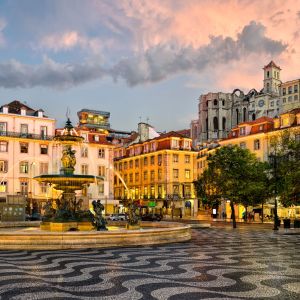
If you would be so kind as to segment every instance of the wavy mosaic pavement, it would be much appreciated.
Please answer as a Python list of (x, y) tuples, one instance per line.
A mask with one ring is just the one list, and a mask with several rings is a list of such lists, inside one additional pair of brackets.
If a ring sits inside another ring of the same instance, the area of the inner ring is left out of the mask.
[(160, 246), (127, 248), (119, 249), (97, 249), (54, 251), (0, 251), (0, 299), (104, 299), (110, 300), (115, 299), (129, 300), (140, 299), (191, 299), (300, 299), (300, 236), (276, 235), (270, 230), (239, 229), (235, 231), (222, 229), (193, 230), (193, 237), (192, 242)]

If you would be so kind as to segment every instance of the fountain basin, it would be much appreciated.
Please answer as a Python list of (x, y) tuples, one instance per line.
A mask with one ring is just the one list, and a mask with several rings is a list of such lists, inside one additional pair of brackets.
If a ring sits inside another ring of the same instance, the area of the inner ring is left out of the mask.
[(6, 228), (0, 230), (0, 250), (8, 249), (29, 250), (51, 250), (70, 249), (93, 248), (125, 247), (150, 245), (171, 243), (189, 241), (191, 238), (191, 229), (189, 225), (179, 223), (167, 222), (141, 222), (141, 229), (137, 230), (128, 230), (121, 228), (110, 231), (79, 231), (57, 232), (48, 231), (30, 227), (26, 228)]

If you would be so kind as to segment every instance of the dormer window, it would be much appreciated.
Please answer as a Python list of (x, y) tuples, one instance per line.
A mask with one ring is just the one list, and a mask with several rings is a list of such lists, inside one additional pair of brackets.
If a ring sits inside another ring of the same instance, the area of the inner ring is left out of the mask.
[(245, 135), (246, 132), (245, 127), (241, 127), (240, 130), (240, 135)]
[(176, 139), (172, 139), (172, 148), (179, 148), (179, 141)]
[(3, 112), (4, 114), (8, 114), (8, 107), (6, 106), (3, 107)]
[(41, 111), (38, 111), (38, 117), (42, 118), (43, 116), (43, 111), (39, 110)]
[(24, 116), (26, 115), (26, 109), (25, 108), (21, 108), (21, 115)]

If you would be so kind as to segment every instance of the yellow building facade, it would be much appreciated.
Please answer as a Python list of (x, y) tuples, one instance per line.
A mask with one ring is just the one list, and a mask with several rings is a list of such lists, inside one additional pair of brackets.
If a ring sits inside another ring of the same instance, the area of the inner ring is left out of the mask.
[[(285, 130), (289, 130), (294, 135), (296, 139), (300, 139), (300, 109), (295, 109), (289, 112), (281, 114), (278, 118), (273, 118), (263, 117), (254, 121), (241, 123), (236, 127), (232, 129), (227, 139), (218, 141), (218, 143), (205, 145), (198, 153), (197, 158), (197, 175), (199, 178), (208, 165), (207, 158), (215, 152), (218, 147), (233, 145), (237, 145), (242, 148), (246, 148), (256, 155), (257, 158), (262, 161), (267, 161), (271, 150), (270, 143), (273, 137), (280, 136)], [(278, 216), (282, 218), (289, 217), (300, 217), (300, 207), (284, 208), (279, 205), (278, 212)], [(220, 216), (222, 212), (226, 213), (228, 218), (231, 214), (229, 202), (224, 202), (222, 204)], [(241, 205), (237, 205), (236, 210), (236, 217), (241, 219), (245, 208)], [(264, 215), (271, 215), (272, 213), (273, 204), (267, 204), (264, 208)], [(257, 216), (257, 220), (259, 220), (259, 216)]]
[(191, 216), (197, 214), (198, 206), (194, 189), (193, 182), (196, 178), (196, 160), (197, 152), (191, 150), (191, 139), (183, 136), (175, 132), (171, 132), (150, 140), (132, 145), (125, 148), (121, 147), (115, 149), (114, 169), (116, 174), (114, 178), (114, 193), (116, 199), (130, 199), (137, 200), (142, 208), (147, 210), (151, 208), (160, 213), (169, 214)]

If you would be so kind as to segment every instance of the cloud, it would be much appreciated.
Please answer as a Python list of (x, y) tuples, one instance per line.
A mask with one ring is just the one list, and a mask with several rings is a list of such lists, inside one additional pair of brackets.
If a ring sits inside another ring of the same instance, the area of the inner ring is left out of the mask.
[[(7, 88), (43, 86), (58, 88), (66, 88), (77, 85), (106, 76), (110, 76), (115, 80), (124, 79), (129, 86), (160, 81), (169, 77), (175, 74), (191, 71), (203, 72), (208, 67), (213, 68), (220, 64), (226, 64), (254, 54), (259, 55), (263, 54), (275, 56), (283, 52), (287, 46), (280, 41), (275, 41), (265, 36), (265, 27), (261, 24), (253, 21), (243, 28), (237, 39), (222, 36), (210, 37), (210, 41), (207, 45), (196, 48), (192, 46), (183, 46), (177, 42), (161, 44), (149, 48), (144, 52), (132, 57), (122, 59), (113, 66), (104, 68), (100, 61), (94, 60), (87, 61), (80, 64), (62, 64), (46, 58), (42, 64), (37, 66), (26, 65), (13, 60), (9, 62), (0, 64), (0, 86)], [(65, 37), (63, 45), (72, 47), (78, 43), (78, 35), (69, 35)]]
[(14, 88), (18, 87), (25, 88), (31, 88), (37, 86), (41, 86), (55, 88), (67, 88), (88, 82), (97, 78), (100, 78), (105, 74), (100, 64), (96, 61), (88, 61), (81, 64), (62, 64), (55, 62), (49, 58), (45, 58), (43, 64), (36, 66), (34, 66), (23, 64), (15, 60), (0, 64), (0, 86), (6, 88)]
[(48, 35), (42, 38), (39, 44), (41, 48), (53, 50), (55, 52), (62, 51), (60, 50), (67, 51), (77, 47), (85, 50), (89, 50), (95, 53), (99, 52), (103, 43), (100, 38), (89, 38), (85, 36), (81, 35), (76, 31), (67, 31), (67, 32)]

